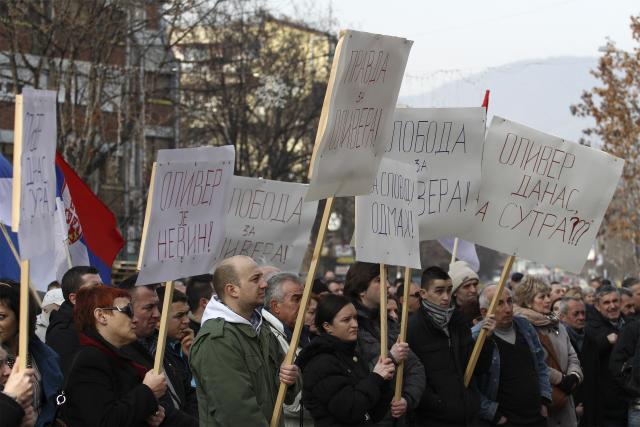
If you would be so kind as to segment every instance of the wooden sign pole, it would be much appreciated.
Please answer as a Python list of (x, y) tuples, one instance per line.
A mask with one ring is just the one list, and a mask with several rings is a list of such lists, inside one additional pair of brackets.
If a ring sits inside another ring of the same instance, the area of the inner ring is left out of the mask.
[[(408, 301), (410, 297), (411, 271), (411, 267), (405, 267), (404, 278), (403, 300), (400, 329), (399, 342), (406, 342), (406, 338), (408, 322)], [(404, 366), (404, 360), (398, 367), (396, 377), (394, 400), (400, 400), (402, 396), (401, 394), (403, 382)]]
[(153, 197), (154, 195), (155, 177), (157, 169), (157, 164), (155, 161), (152, 166), (152, 169), (150, 181), (150, 186), (147, 198), (147, 203), (144, 220), (143, 226), (143, 230), (141, 238), (141, 245), (138, 262), (137, 269), (140, 270), (142, 266), (145, 244), (149, 221), (151, 213)]
[(167, 334), (167, 325), (170, 313), (173, 296), (174, 285), (173, 281), (168, 281), (165, 285), (164, 299), (163, 301), (159, 332), (155, 356), (153, 371), (157, 374), (161, 374), (163, 371), (163, 360), (165, 351)]
[[(163, 372), (163, 362), (166, 344), (167, 326), (173, 293), (174, 286), (173, 281), (169, 281), (164, 285), (166, 286), (164, 295), (163, 308), (160, 321), (159, 328), (158, 342), (157, 343), (153, 369), (154, 373), (159, 374)], [(152, 168), (151, 176), (143, 227), (143, 231), (141, 239), (141, 245), (137, 269), (141, 270), (145, 246), (146, 236), (148, 229), (153, 201), (155, 185), (155, 177), (158, 163), (154, 162)]]
[(27, 368), (28, 354), (29, 324), (29, 264), (30, 264), (29, 260), (24, 260), (20, 262), (20, 304), (19, 327), (19, 340), (18, 347), (19, 363), (18, 370), (22, 371)]
[(380, 267), (380, 354), (383, 359), (388, 358), (388, 345), (387, 310), (387, 289), (386, 282), (387, 284), (385, 264), (381, 262)]
[[(312, 292), (313, 282), (316, 272), (325, 238), (327, 226), (334, 199), (333, 197), (328, 197), (326, 201), (311, 261), (309, 270), (306, 277), (304, 289), (292, 337), (290, 342), (289, 349), (284, 360), (284, 365), (290, 365), (293, 363), (301, 332), (304, 325), (304, 319), (308, 303)], [(284, 401), (287, 385), (283, 383), (280, 383), (277, 397), (271, 421), (271, 427), (275, 427), (279, 426), (280, 418)]]
[[(486, 330), (481, 329), (477, 339), (465, 372), (464, 380), (465, 386), (468, 386), (476, 366), (480, 353), (482, 350), (486, 337)], [(496, 309), (510, 272), (516, 256), (510, 255), (504, 266), (500, 279), (497, 290), (494, 295), (487, 312), (487, 316), (494, 314)]]

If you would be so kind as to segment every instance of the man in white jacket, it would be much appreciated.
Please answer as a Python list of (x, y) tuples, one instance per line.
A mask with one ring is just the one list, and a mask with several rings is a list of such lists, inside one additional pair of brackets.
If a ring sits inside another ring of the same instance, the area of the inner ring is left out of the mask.
[[(262, 312), (263, 319), (267, 322), (272, 332), (276, 337), (284, 353), (287, 353), (298, 313), (303, 292), (302, 281), (298, 275), (286, 272), (280, 272), (270, 277), (265, 295), (265, 302)], [(301, 391), (296, 397), (293, 403), (289, 405), (284, 404), (285, 427), (313, 426), (313, 419), (307, 411), (303, 411), (303, 416), (301, 420)], [(304, 330), (299, 343), (304, 343), (307, 339)], [(296, 351), (296, 356), (301, 349), (300, 344)]]

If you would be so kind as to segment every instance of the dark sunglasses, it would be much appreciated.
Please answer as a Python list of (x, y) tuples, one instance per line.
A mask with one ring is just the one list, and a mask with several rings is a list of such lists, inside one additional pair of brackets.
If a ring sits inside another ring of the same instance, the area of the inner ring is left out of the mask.
[(411, 297), (414, 297), (418, 299), (420, 299), (421, 298), (420, 293), (421, 292), (417, 292), (413, 294), (408, 295)]
[(102, 310), (114, 310), (122, 313), (126, 315), (130, 318), (133, 318), (133, 311), (131, 303), (130, 303), (123, 307), (119, 307), (113, 306), (115, 307), (111, 307), (99, 308)]

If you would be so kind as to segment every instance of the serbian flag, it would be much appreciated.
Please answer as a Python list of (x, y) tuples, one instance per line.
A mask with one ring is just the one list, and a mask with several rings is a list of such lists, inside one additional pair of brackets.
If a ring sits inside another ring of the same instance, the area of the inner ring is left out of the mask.
[[(93, 193), (58, 153), (56, 158), (57, 192), (56, 198), (57, 218), (56, 224), (57, 232), (56, 246), (51, 252), (39, 256), (31, 260), (30, 277), (37, 290), (46, 291), (47, 284), (55, 280), (59, 281), (70, 266), (89, 265), (97, 268), (104, 283), (111, 284), (111, 265), (125, 242), (117, 229), (114, 215)], [(15, 249), (19, 252), (17, 234), (11, 231), (12, 181), (13, 175), (12, 164), (0, 154), (0, 222), (4, 224)], [(20, 277), (20, 270), (9, 245), (4, 236), (0, 235), (0, 277), (8, 278), (19, 281)]]
[[(9, 224), (11, 224), (12, 181), (13, 173), (11, 164), (4, 156), (0, 155), (0, 223), (4, 224), (11, 240), (17, 249), (17, 235), (11, 231)], [(20, 271), (19, 266), (4, 235), (0, 235), (0, 278), (6, 278), (19, 281), (20, 275)]]
[(124, 241), (117, 227), (115, 216), (90, 189), (64, 160), (61, 155), (56, 153), (56, 164), (58, 208), (61, 212), (68, 231), (68, 247), (72, 265), (90, 265), (95, 267), (99, 270), (102, 281), (107, 284), (111, 284), (111, 267), (117, 255), (123, 246)]

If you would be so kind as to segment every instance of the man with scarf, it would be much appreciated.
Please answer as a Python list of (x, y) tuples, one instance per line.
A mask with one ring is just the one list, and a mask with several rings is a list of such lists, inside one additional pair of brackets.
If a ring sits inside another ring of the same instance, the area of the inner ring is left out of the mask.
[[(514, 316), (514, 308), (511, 289), (505, 288), (496, 304), (495, 315), (495, 332), (492, 342), (485, 342), (483, 349), (491, 349), (492, 355), (491, 368), (484, 373), (475, 371), (481, 396), (481, 417), (492, 424), (507, 427), (547, 427), (547, 406), (551, 401), (551, 387), (549, 377), (549, 370), (545, 361), (545, 353), (535, 329), (524, 317)], [(479, 299), (482, 316), (487, 316), (488, 308), (497, 291), (497, 285), (490, 285), (483, 289)], [(483, 323), (478, 323), (472, 330), (473, 337), (477, 339)]]
[(599, 386), (599, 379), (597, 372), (599, 361), (598, 354), (592, 341), (588, 339), (585, 333), (586, 309), (584, 302), (580, 299), (573, 297), (562, 297), (559, 303), (559, 318), (565, 326), (572, 345), (578, 355), (584, 376), (582, 384), (578, 385), (573, 394), (574, 401), (579, 421), (579, 426), (595, 426), (603, 424), (602, 413), (595, 400)]
[[(381, 284), (379, 264), (363, 262), (356, 262), (349, 269), (346, 276), (344, 294), (351, 300), (357, 311), (358, 329), (358, 337), (357, 342), (358, 352), (368, 365), (370, 370), (374, 368), (380, 356), (380, 286), (388, 286), (385, 281)], [(425, 384), (425, 377), (424, 368), (415, 354), (411, 352), (407, 343), (400, 343), (396, 342), (399, 335), (398, 323), (388, 322), (388, 344), (391, 345), (389, 355), (396, 365), (403, 361), (405, 362), (402, 395), (401, 399), (392, 401), (389, 413), (376, 426), (396, 425), (395, 420), (400, 419), (406, 415), (405, 420), (412, 418), (411, 412), (415, 409), (423, 392)]]
[[(409, 320), (407, 341), (425, 366), (426, 386), (416, 412), (416, 425), (433, 427), (448, 426), (477, 426), (480, 407), (480, 397), (475, 386), (464, 387), (464, 373), (472, 352), (474, 345), (470, 330), (452, 303), (452, 282), (448, 274), (439, 267), (428, 267), (422, 274), (420, 295), (422, 300), (420, 310)], [(485, 345), (477, 363), (476, 372), (483, 372), (489, 369), (491, 361), (491, 350)], [(482, 327), (488, 331), (489, 341), (495, 326), (495, 320), (490, 316)]]
[(587, 338), (594, 342), (596, 352), (599, 358), (599, 363), (596, 369), (596, 374), (601, 382), (597, 391), (596, 402), (600, 405), (604, 415), (604, 426), (627, 426), (627, 402), (622, 398), (625, 394), (621, 387), (616, 383), (610, 370), (610, 359), (612, 351), (624, 326), (624, 320), (621, 315), (620, 306), (620, 295), (618, 289), (612, 286), (603, 285), (596, 290), (594, 306), (596, 310), (592, 315), (587, 317), (587, 324), (585, 330)]

